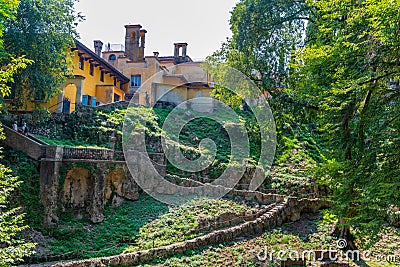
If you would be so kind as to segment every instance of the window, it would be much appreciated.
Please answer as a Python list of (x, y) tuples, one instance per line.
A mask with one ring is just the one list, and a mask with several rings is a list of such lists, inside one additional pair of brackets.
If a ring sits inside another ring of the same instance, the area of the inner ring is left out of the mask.
[(104, 82), (104, 71), (101, 71), (100, 76), (100, 81), (103, 82)]
[(95, 106), (97, 105), (97, 101), (95, 100), (97, 100), (95, 96), (85, 95), (83, 95), (82, 98), (82, 104), (86, 106)]
[(114, 86), (117, 86), (117, 78), (114, 77)]
[(79, 60), (79, 69), (84, 70), (84, 61), (85, 61), (83, 57), (80, 57)]
[(120, 101), (120, 96), (116, 94), (114, 94), (114, 102)]
[(92, 63), (90, 63), (90, 75), (94, 76), (93, 75), (94, 71), (94, 64)]
[(140, 87), (141, 85), (141, 75), (134, 75), (132, 76), (131, 77), (131, 86), (134, 87)]
[(109, 60), (116, 60), (117, 59), (115, 54), (111, 54), (109, 57)]

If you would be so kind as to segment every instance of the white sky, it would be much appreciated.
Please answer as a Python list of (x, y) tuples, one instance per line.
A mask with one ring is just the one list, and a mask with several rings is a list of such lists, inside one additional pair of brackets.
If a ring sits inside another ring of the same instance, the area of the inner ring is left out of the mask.
[(145, 55), (153, 55), (154, 50), (160, 52), (160, 56), (173, 56), (173, 42), (188, 42), (188, 54), (193, 59), (204, 59), (220, 48), (222, 42), (231, 36), (229, 25), (230, 12), (239, 0), (116, 0), (81, 0), (76, 5), (76, 10), (84, 15), (86, 19), (78, 25), (78, 30), (82, 42), (93, 50), (93, 40), (97, 39), (102, 41), (104, 45), (108, 43), (115, 44), (124, 44), (125, 31), (124, 24), (141, 24), (143, 28), (147, 29)]

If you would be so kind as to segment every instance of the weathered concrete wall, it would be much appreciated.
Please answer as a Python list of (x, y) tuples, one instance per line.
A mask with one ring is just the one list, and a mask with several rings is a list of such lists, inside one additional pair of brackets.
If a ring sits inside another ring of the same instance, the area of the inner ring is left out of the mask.
[(38, 160), (44, 156), (45, 150), (45, 146), (42, 144), (23, 135), (19, 133), (14, 131), (10, 128), (3, 126), (4, 132), (6, 139), (1, 141), (6, 145), (12, 147), (13, 149), (22, 151), (32, 158), (36, 160)]
[(58, 223), (57, 207), (59, 202), (58, 199), (58, 189), (59, 185), (60, 169), (62, 162), (58, 160), (42, 160), (40, 168), (40, 200), (44, 207), (44, 225), (49, 226), (54, 225)]
[(45, 208), (44, 216), (45, 225), (52, 226), (58, 224), (58, 211), (75, 210), (86, 213), (89, 218), (94, 224), (104, 220), (104, 207), (107, 202), (117, 206), (122, 204), (124, 200), (137, 200), (139, 197), (139, 189), (128, 170), (125, 162), (84, 160), (67, 160), (43, 159), (41, 162), (41, 184), (40, 199)]

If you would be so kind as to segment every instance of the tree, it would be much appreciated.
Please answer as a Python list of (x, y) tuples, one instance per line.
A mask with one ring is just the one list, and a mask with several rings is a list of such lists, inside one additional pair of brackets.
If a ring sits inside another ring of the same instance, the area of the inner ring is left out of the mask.
[[(351, 239), (350, 227), (369, 236), (380, 230), (380, 225), (388, 220), (388, 211), (392, 205), (399, 206), (400, 172), (399, 112), (400, 30), (399, 24), (400, 6), (396, 0), (323, 0), (285, 1), (241, 0), (232, 12), (231, 25), (233, 36), (208, 61), (209, 65), (223, 63), (237, 68), (245, 73), (271, 94), (270, 104), (276, 118), (279, 146), (286, 147), (288, 138), (293, 142), (306, 128), (306, 134), (322, 139), (324, 145), (319, 158), (315, 160), (314, 176), (333, 190), (332, 200), (333, 206), (332, 210), (340, 219), (341, 237)], [(235, 98), (221, 88), (217, 88), (214, 93), (218, 98), (231, 100)], [(261, 75), (261, 79), (252, 75), (252, 69)]]
[(45, 101), (61, 91), (61, 86), (70, 71), (68, 59), (69, 48), (73, 47), (74, 43), (73, 37), (77, 37), (76, 29), (76, 21), (80, 18), (80, 14), (75, 14), (74, 7), (75, 0), (22, 0), (18, 6), (16, 16), (14, 20), (9, 19), (6, 24), (6, 28), (4, 37), (6, 50), (14, 55), (19, 56), (24, 55), (35, 62), (16, 74), (12, 86), (14, 97), (13, 105), (17, 108), (20, 108), (26, 100), (34, 99), (40, 101)]
[[(213, 72), (220, 63), (237, 69), (244, 73), (257, 84), (260, 89), (272, 97), (268, 101), (273, 113), (276, 124), (278, 143), (276, 158), (273, 172), (277, 175), (287, 173), (288, 168), (293, 181), (298, 182), (313, 179), (307, 173), (295, 170), (308, 168), (322, 158), (314, 132), (315, 125), (311, 119), (312, 113), (319, 107), (313, 106), (299, 98), (294, 99), (287, 92), (290, 82), (290, 71), (289, 65), (294, 50), (304, 45), (306, 26), (312, 11), (305, 1), (299, 0), (284, 1), (280, 0), (242, 0), (234, 8), (230, 21), (232, 33), (232, 38), (224, 43), (221, 49), (215, 52), (212, 56), (208, 57), (205, 66), (213, 75), (220, 75)], [(213, 91), (213, 96), (232, 106), (239, 106), (242, 102), (243, 97), (234, 94), (217, 85)]]
[(230, 23), (233, 36), (231, 40), (227, 42), (225, 52), (225, 58), (230, 61), (233, 66), (249, 76), (255, 76), (251, 72), (255, 70), (259, 75), (258, 79), (261, 79), (263, 88), (273, 92), (278, 88), (282, 88), (287, 86), (288, 64), (290, 62), (292, 51), (302, 44), (304, 30), (306, 25), (305, 21), (308, 17), (309, 9), (304, 1), (292, 0), (288, 1), (276, 0), (243, 0), (237, 4), (232, 13)]
[(318, 123), (327, 146), (326, 155), (329, 160), (321, 165), (318, 174), (323, 176), (323, 181), (333, 189), (333, 211), (338, 215), (342, 227), (341, 236), (351, 240), (350, 231), (351, 226), (371, 237), (371, 230), (376, 233), (388, 218), (388, 211), (391, 205), (399, 205), (400, 171), (397, 166), (400, 162), (399, 128), (400, 88), (399, 84), (400, 64), (400, 29), (399, 25), (400, 7), (397, 1), (385, 0), (354, 1), (350, 0), (339, 1), (329, 0), (322, 1), (308, 1), (308, 5), (315, 11), (308, 25), (309, 29), (305, 48), (298, 50), (292, 66), (297, 71), (293, 72), (291, 93), (293, 97), (308, 101), (320, 107), (320, 113), (315, 119)]
[[(17, 237), (18, 233), (27, 228), (23, 223), (23, 216), (18, 208), (10, 208), (8, 200), (12, 193), (18, 186), (21, 182), (11, 174), (11, 170), (0, 164), (0, 266), (12, 266), (19, 262), (23, 257), (31, 254), (34, 244), (28, 243)], [(9, 94), (10, 90), (8, 84), (13, 81), (13, 76), (18, 71), (24, 68), (32, 62), (23, 57), (17, 58), (12, 57), (10, 62), (10, 54), (4, 48), (2, 39), (5, 21), (13, 18), (13, 13), (19, 1), (8, 1), (0, 0), (0, 61), (3, 66), (0, 71), (0, 92), (3, 97)], [(0, 139), (5, 137), (0, 132)]]
[(25, 242), (23, 239), (17, 237), (18, 233), (27, 228), (28, 227), (23, 225), (23, 214), (21, 214), (19, 208), (8, 208), (8, 200), (13, 191), (16, 189), (21, 182), (11, 174), (11, 170), (3, 165), (0, 165), (0, 266), (13, 266), (20, 261), (23, 257), (28, 256), (33, 253), (34, 244)]

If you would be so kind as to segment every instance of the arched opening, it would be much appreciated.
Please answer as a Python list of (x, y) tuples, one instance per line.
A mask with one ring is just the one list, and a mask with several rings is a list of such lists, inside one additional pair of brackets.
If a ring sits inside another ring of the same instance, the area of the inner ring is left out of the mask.
[(77, 87), (75, 83), (69, 83), (65, 85), (63, 92), (63, 100), (62, 107), (63, 105), (62, 112), (68, 114), (74, 110), (75, 108), (76, 97)]
[(130, 35), (130, 41), (133, 42), (135, 41), (136, 37), (136, 33), (135, 32), (131, 32)]

